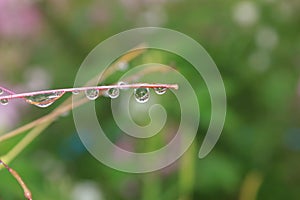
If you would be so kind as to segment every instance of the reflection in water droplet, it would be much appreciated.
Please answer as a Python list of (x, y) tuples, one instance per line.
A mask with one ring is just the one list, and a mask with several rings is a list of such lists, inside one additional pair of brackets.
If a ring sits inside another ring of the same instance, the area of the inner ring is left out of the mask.
[(8, 103), (8, 99), (1, 99), (0, 102), (2, 105), (7, 105)]
[(90, 100), (94, 100), (98, 98), (99, 94), (99, 90), (94, 89), (90, 89), (85, 91), (86, 97)]
[(158, 87), (160, 88), (154, 88), (155, 93), (159, 95), (161, 95), (165, 93), (166, 93), (167, 89), (168, 88), (162, 87)]
[(1, 88), (0, 91), (0, 95), (3, 94), (3, 90)]
[(137, 102), (141, 103), (145, 103), (149, 100), (150, 96), (150, 93), (149, 88), (136, 88), (134, 91), (134, 95)]
[(112, 88), (108, 90), (107, 91), (107, 95), (111, 98), (113, 99), (118, 97), (120, 93), (119, 89), (117, 88)]
[(42, 108), (48, 107), (49, 106), (55, 102), (58, 99), (63, 96), (64, 92), (53, 92), (51, 93), (39, 94), (26, 97), (25, 98), (26, 102)]
[(75, 90), (71, 92), (73, 93), (71, 94), (77, 95), (81, 92), (79, 90)]
[[(122, 81), (121, 81), (119, 82), (118, 83), (119, 86), (127, 85), (127, 83)], [(119, 88), (122, 90), (128, 90), (130, 88)]]
[(123, 71), (127, 69), (128, 67), (128, 63), (124, 61), (122, 61), (117, 64), (119, 69), (119, 70)]

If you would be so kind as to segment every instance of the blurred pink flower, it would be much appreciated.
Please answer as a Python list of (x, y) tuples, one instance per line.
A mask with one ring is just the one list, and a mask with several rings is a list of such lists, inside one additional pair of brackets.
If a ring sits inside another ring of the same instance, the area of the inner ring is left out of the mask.
[(11, 0), (0, 0), (0, 36), (7, 38), (24, 38), (28, 37), (33, 36), (37, 33), (40, 28), (41, 24), (41, 20), (40, 15), (38, 9), (34, 5), (34, 4), (29, 1)]
[(109, 23), (111, 18), (111, 15), (108, 8), (103, 5), (99, 3), (95, 3), (97, 4), (92, 4), (90, 8), (89, 15), (90, 20), (96, 25), (105, 25)]
[(19, 123), (20, 117), (17, 106), (11, 105), (4, 106), (0, 104), (0, 135), (6, 131), (7, 131), (13, 128)]
[[(116, 142), (116, 146), (117, 146), (122, 149), (126, 151), (133, 152), (134, 152), (135, 148), (135, 144), (134, 140), (133, 140), (129, 137), (122, 135)], [(113, 156), (115, 160), (123, 161), (123, 162), (130, 158), (125, 156), (124, 155), (123, 153), (116, 148), (112, 155)]]

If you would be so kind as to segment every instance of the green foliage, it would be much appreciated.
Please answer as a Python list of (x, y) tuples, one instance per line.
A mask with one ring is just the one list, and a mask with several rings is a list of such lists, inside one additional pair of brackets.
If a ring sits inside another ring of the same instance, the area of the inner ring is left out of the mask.
[[(42, 28), (29, 38), (2, 36), (0, 44), (0, 82), (17, 87), (26, 83), (26, 72), (41, 67), (51, 78), (49, 87), (56, 88), (72, 86), (78, 68), (88, 52), (107, 37), (136, 26), (161, 26), (177, 30), (190, 36), (204, 46), (216, 63), (223, 77), (228, 97), (228, 109), (225, 127), (220, 139), (212, 153), (202, 160), (198, 160), (197, 149), (201, 144), (210, 119), (210, 100), (205, 84), (199, 86), (199, 79), (194, 77), (194, 71), (186, 67), (180, 72), (187, 77), (197, 93), (200, 103), (201, 121), (195, 149), (189, 151), (173, 165), (158, 172), (140, 175), (123, 173), (109, 168), (96, 161), (83, 147), (76, 133), (71, 114), (59, 119), (13, 161), (10, 165), (20, 173), (32, 191), (34, 199), (72, 199), (72, 193), (77, 184), (88, 180), (95, 184), (104, 199), (150, 199), (242, 199), (248, 195), (263, 199), (297, 199), (299, 195), (300, 175), (299, 171), (300, 163), (299, 154), (300, 150), (299, 97), (300, 13), (300, 2), (295, 0), (288, 1), (278, 0), (251, 1), (258, 14), (256, 21), (249, 25), (240, 24), (233, 16), (237, 8), (243, 1), (194, 0), (190, 1), (167, 1), (158, 5), (151, 1), (111, 1), (110, 2), (82, 1), (46, 1), (34, 3), (34, 7), (39, 13)], [(20, 187), (7, 171), (0, 170), (0, 199), (11, 200), (24, 198)], [(176, 66), (188, 65), (185, 60), (176, 56), (150, 50), (129, 64), (133, 66), (149, 60)], [(96, 109), (108, 116), (100, 122), (112, 133), (109, 137), (114, 141), (119, 140), (122, 134), (116, 127), (109, 109), (110, 104), (107, 99), (100, 99)], [(16, 119), (12, 129), (46, 114), (53, 108), (42, 110), (32, 107), (26, 107), (18, 110), (21, 120)], [(259, 185), (257, 191), (250, 187), (251, 194), (242, 194), (242, 187), (248, 184), (247, 176), (254, 171), (259, 172), (261, 180), (254, 183)], [(163, 146), (161, 136), (146, 143), (139, 143), (139, 151), (145, 151), (150, 148)], [(15, 138), (0, 144), (0, 155), (4, 155), (19, 138)], [(180, 117), (180, 111), (174, 110), (171, 115), (174, 121)], [(109, 82), (117, 79), (121, 74), (116, 73)], [(0, 133), (6, 131), (6, 127), (0, 127)], [(267, 40), (275, 36), (273, 41)]]

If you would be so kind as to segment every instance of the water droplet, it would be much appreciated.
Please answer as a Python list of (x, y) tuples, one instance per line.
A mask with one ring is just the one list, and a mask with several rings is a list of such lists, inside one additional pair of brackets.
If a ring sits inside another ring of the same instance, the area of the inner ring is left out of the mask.
[(155, 93), (159, 95), (161, 95), (165, 93), (166, 93), (167, 89), (168, 88), (162, 87), (157, 87), (159, 88), (154, 88)]
[(124, 61), (120, 61), (117, 65), (118, 65), (119, 70), (123, 71), (127, 69), (129, 65), (128, 64), (128, 63)]
[(0, 102), (2, 105), (7, 105), (8, 103), (8, 99), (4, 98), (6, 99), (1, 99)]
[(26, 97), (25, 98), (26, 102), (34, 105), (38, 107), (44, 108), (49, 106), (55, 102), (58, 99), (63, 96), (64, 92), (58, 91), (60, 92), (56, 92), (41, 94), (34, 95)]
[(111, 89), (107, 90), (107, 94), (110, 98), (114, 99), (118, 97), (120, 93), (119, 89), (117, 88), (109, 88)]
[[(119, 86), (127, 85), (127, 83), (122, 81), (121, 81), (119, 82), (118, 83)], [(122, 90), (128, 90), (130, 88), (125, 87), (127, 88), (123, 87), (125, 88), (119, 88)]]
[(145, 103), (149, 100), (150, 96), (149, 88), (137, 88), (135, 89), (134, 90), (134, 95), (137, 102), (141, 103)]
[(71, 94), (77, 95), (81, 92), (79, 90), (75, 90), (71, 92), (73, 93)]
[(0, 87), (0, 95), (3, 94), (3, 91)]
[(90, 89), (85, 91), (86, 97), (90, 100), (94, 100), (98, 98), (99, 94), (99, 90), (95, 89)]

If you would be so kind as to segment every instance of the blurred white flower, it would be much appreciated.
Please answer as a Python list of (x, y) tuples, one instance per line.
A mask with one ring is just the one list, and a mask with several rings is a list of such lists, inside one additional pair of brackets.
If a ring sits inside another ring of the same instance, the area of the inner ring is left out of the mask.
[(271, 61), (271, 60), (269, 52), (263, 50), (259, 50), (253, 53), (249, 56), (248, 61), (249, 66), (256, 70), (260, 72), (264, 72), (265, 71), (269, 68)]
[(163, 7), (167, 4), (167, 0), (120, 0), (121, 3), (125, 9), (128, 13), (130, 18), (132, 18), (137, 21), (137, 26), (162, 26), (166, 23), (167, 19), (167, 14)]
[(83, 181), (76, 184), (72, 192), (71, 193), (71, 199), (74, 200), (103, 200), (102, 192), (101, 192), (100, 188), (96, 182), (90, 181), (86, 180), (88, 181)]
[(274, 49), (277, 46), (279, 38), (277, 33), (273, 28), (269, 27), (263, 27), (259, 28), (255, 36), (256, 45), (260, 48), (270, 50)]
[(154, 6), (161, 7), (165, 4), (166, 4), (168, 0), (120, 0), (121, 3), (124, 7), (126, 9), (129, 11), (137, 11), (143, 8), (144, 7), (150, 7)]
[(125, 9), (131, 12), (136, 11), (138, 11), (141, 7), (142, 4), (140, 0), (120, 0), (121, 4), (123, 5)]
[(141, 13), (141, 15), (138, 19), (138, 25), (145, 26), (162, 26), (166, 23), (167, 19), (167, 15), (165, 11), (162, 7), (157, 6), (153, 6), (146, 11)]
[(292, 3), (290, 2), (292, 1), (281, 1), (279, 4), (279, 15), (281, 19), (289, 20), (293, 15), (294, 13), (294, 8)]
[(233, 19), (238, 25), (243, 26), (245, 27), (254, 25), (259, 19), (259, 11), (258, 7), (256, 3), (251, 1), (241, 1), (236, 4), (233, 10)]
[(25, 81), (25, 85), (27, 89), (32, 91), (44, 89), (49, 89), (50, 85), (51, 87), (52, 79), (48, 72), (44, 69), (40, 67), (33, 67), (35, 68), (30, 68), (25, 71), (24, 76)]

